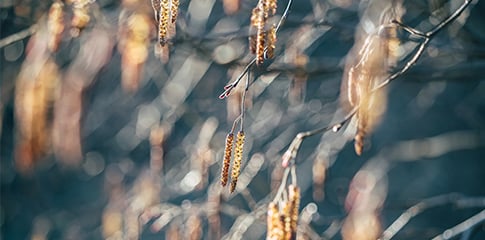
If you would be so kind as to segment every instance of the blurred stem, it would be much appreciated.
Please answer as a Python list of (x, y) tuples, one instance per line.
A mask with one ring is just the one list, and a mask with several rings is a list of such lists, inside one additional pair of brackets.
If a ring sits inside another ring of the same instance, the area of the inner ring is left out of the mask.
[(0, 48), (2, 48), (10, 44), (28, 37), (37, 31), (38, 27), (37, 24), (35, 24), (31, 26), (30, 27), (19, 32), (11, 35), (0, 40)]

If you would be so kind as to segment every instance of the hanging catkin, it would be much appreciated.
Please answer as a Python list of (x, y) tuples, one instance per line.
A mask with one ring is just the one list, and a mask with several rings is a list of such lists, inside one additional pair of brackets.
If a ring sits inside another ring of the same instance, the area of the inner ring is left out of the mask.
[(51, 6), (49, 11), (48, 18), (47, 29), (48, 27), (49, 37), (48, 46), (49, 50), (53, 52), (57, 51), (57, 50), (59, 46), (64, 28), (64, 17), (63, 8), (64, 4), (60, 1), (55, 1)]
[(235, 144), (234, 163), (232, 168), (232, 172), (231, 176), (232, 180), (230, 188), (230, 190), (231, 194), (235, 190), (240, 172), (244, 144), (245, 140), (245, 136), (243, 131), (239, 131), (237, 135), (236, 146)]
[(226, 187), (228, 180), (230, 163), (232, 154), (232, 151), (234, 139), (234, 135), (233, 133), (229, 133), (226, 137), (226, 141), (225, 146), (223, 164), (221, 174), (221, 185)]
[(291, 218), (291, 230), (292, 234), (291, 235), (291, 239), (295, 238), (296, 236), (299, 212), (300, 198), (300, 190), (298, 186), (293, 184), (288, 187), (289, 189), (289, 200), (291, 204), (291, 214), (290, 212)]

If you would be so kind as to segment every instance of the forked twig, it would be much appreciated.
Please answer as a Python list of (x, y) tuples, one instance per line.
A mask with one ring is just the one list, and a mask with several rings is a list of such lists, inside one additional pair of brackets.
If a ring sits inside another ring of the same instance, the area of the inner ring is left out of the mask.
[[(416, 52), (403, 68), (388, 77), (371, 91), (374, 92), (388, 85), (393, 80), (407, 72), (417, 61), (423, 53), (426, 47), (431, 40), (437, 33), (454, 20), (467, 8), (472, 1), (470, 0), (465, 0), (463, 4), (452, 14), (428, 32), (424, 33), (399, 22), (396, 19), (391, 22), (398, 25), (411, 34), (418, 36), (424, 39), (419, 45)], [(283, 156), (282, 163), (284, 167), (288, 166), (289, 162), (295, 158), (304, 138), (331, 130), (338, 131), (342, 126), (348, 122), (357, 111), (359, 106), (356, 106), (351, 110), (349, 114), (345, 116), (343, 120), (338, 123), (319, 128), (314, 130), (298, 133)]]
[[(229, 96), (232, 90), (237, 86), (244, 75), (249, 71), (252, 66), (256, 63), (257, 57), (254, 57), (246, 66), (239, 76), (236, 79), (236, 80), (229, 84), (224, 87), (224, 91), (223, 93), (219, 95), (219, 99), (223, 99)], [(288, 0), (288, 2), (284, 12), (277, 25), (275, 30), (276, 34), (277, 34), (287, 17), (288, 16), (290, 7), (292, 3), (292, 0)], [(267, 48), (265, 48), (264, 52), (265, 56), (267, 52)], [(247, 86), (245, 90), (246, 92), (247, 90)]]

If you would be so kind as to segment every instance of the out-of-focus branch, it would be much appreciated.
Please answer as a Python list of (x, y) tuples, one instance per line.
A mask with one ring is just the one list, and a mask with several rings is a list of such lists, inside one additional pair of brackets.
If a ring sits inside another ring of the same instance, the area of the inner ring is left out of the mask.
[[(425, 199), (416, 204), (408, 209), (397, 218), (383, 233), (380, 239), (383, 240), (390, 239), (396, 235), (410, 220), (423, 212), (428, 209), (448, 204), (453, 204), (457, 207), (485, 207), (485, 197), (471, 197), (463, 196), (459, 194), (455, 193), (447, 194)], [(482, 204), (463, 205), (459, 202), (465, 202), (477, 202)], [(481, 215), (476, 215), (482, 218), (481, 220), (485, 219), (485, 210), (481, 212)], [(468, 228), (472, 227), (474, 225), (469, 225)], [(445, 240), (452, 236), (447, 235), (450, 237), (444, 238)], [(441, 239), (443, 238), (433, 238), (436, 239)], [(457, 233), (453, 235), (455, 237)], [(456, 231), (452, 231), (453, 233)], [(460, 231), (463, 232), (464, 230)]]
[(39, 25), (35, 24), (31, 26), (30, 27), (19, 32), (11, 35), (0, 40), (0, 48), (2, 48), (12, 43), (28, 37), (30, 36), (37, 31)]
[[(472, 0), (466, 0), (456, 11), (429, 31), (424, 33), (405, 25), (395, 20), (391, 22), (398, 25), (405, 30), (412, 34), (423, 38), (424, 40), (414, 49), (417, 49), (415, 53), (407, 63), (398, 71), (388, 77), (382, 82), (375, 87), (372, 91), (376, 91), (388, 85), (393, 80), (399, 77), (408, 71), (417, 61), (421, 56), (429, 43), (436, 34), (454, 20), (468, 7)], [(338, 123), (319, 128), (314, 130), (298, 133), (283, 156), (282, 165), (287, 166), (289, 162), (296, 157), (298, 151), (304, 138), (331, 130), (338, 131), (343, 125), (347, 123), (358, 110), (359, 106), (357, 106), (350, 111), (348, 115), (345, 116), (343, 120)]]
[(446, 230), (441, 234), (433, 238), (433, 240), (438, 240), (451, 239), (456, 236), (472, 228), (476, 225), (484, 221), (485, 221), (485, 210), (482, 210), (482, 211), (466, 220), (453, 227)]

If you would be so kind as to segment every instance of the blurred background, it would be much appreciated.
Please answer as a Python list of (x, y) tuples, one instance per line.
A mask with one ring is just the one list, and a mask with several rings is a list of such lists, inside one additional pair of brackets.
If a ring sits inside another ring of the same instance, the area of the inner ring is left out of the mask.
[[(248, 50), (248, 36), (251, 12), (258, 1), (232, 0), (181, 0), (176, 25), (176, 34), (164, 50), (157, 49), (157, 24), (149, 1), (133, 0), (64, 1), (52, 8), (53, 1), (8, 0), (0, 2), (0, 202), (0, 239), (264, 239), (266, 232), (266, 207), (280, 184), (283, 171), (280, 158), (297, 133), (337, 123), (346, 115), (339, 105), (340, 86), (346, 56), (352, 46), (359, 20), (380, 12), (379, 1), (374, 1), (366, 11), (367, 1), (339, 0), (300, 0), (294, 3), (278, 36), (275, 58), (251, 70), (244, 125), (246, 135), (241, 176), (234, 194), (219, 184), (225, 137), (240, 112), (242, 86), (238, 86), (226, 100), (218, 99), (225, 85), (234, 80), (254, 57)], [(373, 132), (362, 156), (356, 156), (353, 147), (352, 122), (337, 133), (329, 132), (305, 139), (295, 160), (298, 184), (301, 189), (299, 239), (341, 239), (340, 229), (347, 214), (346, 205), (357, 188), (371, 188), (381, 230), (385, 229), (409, 207), (431, 197), (440, 196), (437, 202), (396, 233), (393, 239), (430, 239), (483, 210), (485, 190), (485, 35), (484, 1), (473, 1), (463, 14), (434, 37), (415, 66), (387, 86), (387, 109)], [(425, 33), (456, 10), (464, 2), (460, 0), (403, 1), (402, 22)], [(399, 58), (394, 70), (400, 70), (413, 54), (419, 39), (399, 30)], [(457, 239), (485, 239), (484, 221), (469, 229)], [(280, 0), (274, 23), (279, 19), (288, 2)]]

